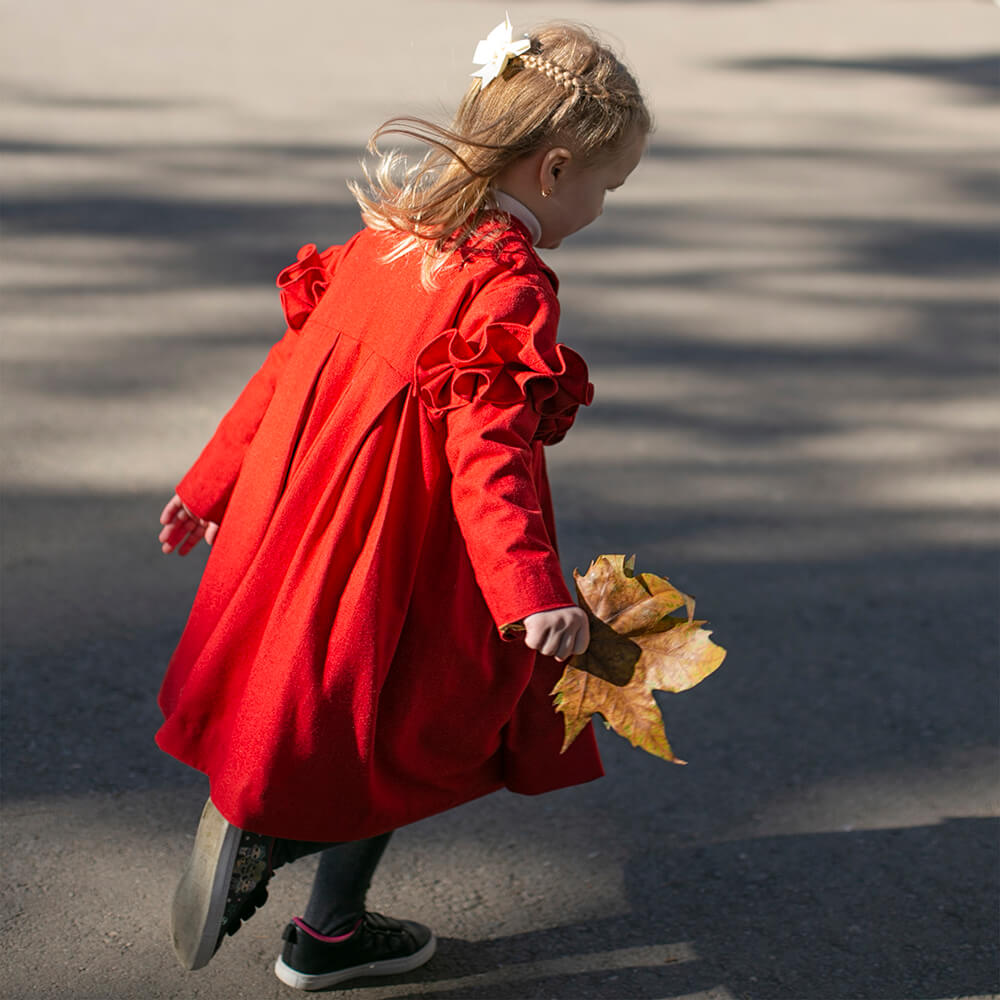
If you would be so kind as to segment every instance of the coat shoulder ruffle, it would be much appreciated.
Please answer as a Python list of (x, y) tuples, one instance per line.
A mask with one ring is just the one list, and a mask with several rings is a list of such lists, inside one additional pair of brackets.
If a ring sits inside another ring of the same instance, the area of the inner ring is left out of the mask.
[(547, 445), (561, 441), (572, 424), (579, 406), (590, 404), (593, 394), (586, 364), (579, 354), (562, 344), (542, 345), (532, 329), (520, 324), (498, 322), (489, 324), (470, 334), (455, 328), (444, 331), (427, 345), (417, 358), (413, 379), (420, 398), (432, 418), (440, 418), (449, 411), (478, 398), (502, 408), (530, 403), (541, 418), (535, 437)]

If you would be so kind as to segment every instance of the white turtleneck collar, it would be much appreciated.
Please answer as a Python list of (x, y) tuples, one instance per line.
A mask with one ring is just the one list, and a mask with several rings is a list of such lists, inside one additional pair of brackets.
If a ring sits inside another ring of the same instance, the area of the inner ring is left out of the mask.
[(492, 193), (495, 203), (500, 210), (507, 213), (517, 219), (528, 229), (533, 246), (537, 244), (543, 234), (540, 222), (531, 210), (521, 202), (512, 196), (498, 189), (494, 189)]

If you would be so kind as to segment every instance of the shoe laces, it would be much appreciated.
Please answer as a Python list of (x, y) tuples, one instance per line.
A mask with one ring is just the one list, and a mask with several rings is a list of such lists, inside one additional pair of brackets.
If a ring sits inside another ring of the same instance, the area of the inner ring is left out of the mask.
[(398, 922), (373, 911), (367, 911), (362, 919), (359, 929), (362, 935), (362, 940), (365, 947), (372, 945), (384, 947), (388, 946), (390, 950), (397, 950), (408, 945), (410, 936), (409, 931)]

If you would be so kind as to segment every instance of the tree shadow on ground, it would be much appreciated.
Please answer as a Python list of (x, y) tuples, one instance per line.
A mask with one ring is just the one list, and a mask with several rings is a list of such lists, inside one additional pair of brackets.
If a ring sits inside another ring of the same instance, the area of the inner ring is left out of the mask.
[[(670, 397), (603, 404), (580, 420), (620, 435), (684, 427), (721, 446), (772, 448), (771, 464), (739, 464), (718, 472), (697, 504), (665, 496), (654, 506), (581, 486), (560, 523), (570, 565), (598, 543), (664, 557), (679, 586), (692, 579), (731, 661), (667, 720), (675, 745), (712, 775), (712, 783), (668, 792), (652, 771), (660, 762), (629, 762), (646, 794), (637, 803), (624, 782), (578, 798), (588, 808), (620, 809), (622, 831), (636, 837), (625, 874), (630, 915), (484, 942), (445, 940), (432, 968), (414, 976), (416, 995), (519, 1000), (530, 997), (664, 997), (722, 985), (741, 997), (934, 997), (996, 990), (996, 823), (976, 818), (902, 829), (749, 839), (723, 844), (661, 846), (664, 823), (695, 838), (711, 812), (715, 828), (736, 827), (764, 801), (837, 777), (897, 773), (995, 743), (996, 562), (987, 547), (940, 537), (941, 510), (902, 511), (842, 494), (840, 508), (795, 510), (733, 499), (724, 487), (755, 477), (779, 486), (790, 467), (812, 476), (821, 470), (781, 451), (797, 437), (836, 431), (841, 415), (807, 398), (788, 427), (777, 405), (821, 367), (849, 403), (871, 375), (912, 378), (912, 394), (931, 403), (961, 401), (995, 342), (986, 302), (929, 297), (921, 291), (878, 293), (912, 318), (905, 341), (741, 347), (706, 340), (695, 326), (668, 340), (645, 318), (624, 322), (605, 340), (607, 317), (567, 311), (593, 363), (670, 376), (722, 368), (748, 385), (774, 371), (786, 378), (782, 396), (759, 390), (757, 403), (728, 418), (687, 411)], [(197, 582), (198, 560), (163, 560), (155, 546), (155, 518), (165, 498), (149, 491), (45, 490), (12, 488), (5, 507), (11, 585), (5, 601), (5, 798), (10, 802), (200, 784), (201, 779), (158, 752), (150, 739), (159, 721), (154, 696)], [(131, 292), (256, 286), (270, 282), (304, 238), (343, 239), (354, 227), (356, 211), (311, 200), (216, 199), (209, 203), (168, 193), (108, 194), (79, 189), (24, 198), (6, 208), (8, 235), (39, 242), (39, 265), (62, 238), (164, 240), (179, 248), (167, 267), (154, 260)], [(104, 336), (91, 359), (65, 366), (26, 354), (4, 377), (39, 398), (95, 403), (175, 390), (182, 399), (199, 367), (220, 369), (246, 348), (265, 347), (278, 333), (270, 316), (253, 328), (212, 334), (168, 331), (134, 349), (130, 333)], [(950, 279), (988, 271), (994, 252), (983, 223), (840, 221), (817, 209), (798, 221), (767, 207), (748, 209), (742, 218), (794, 232), (835, 232), (850, 274)], [(685, 254), (734, 236), (730, 206), (619, 208), (579, 245), (602, 252), (621, 244)], [(593, 279), (605, 291), (738, 290), (781, 306), (805, 300), (818, 310), (845, 304), (782, 283), (823, 266), (810, 261), (776, 266), (769, 285), (738, 268), (675, 269), (660, 261), (645, 273)], [(649, 461), (640, 470), (648, 483), (693, 481), (706, 473), (700, 455)], [(863, 527), (888, 535), (912, 523), (914, 544), (903, 552), (876, 544), (860, 555), (836, 549)], [(689, 553), (725, 525), (734, 541), (751, 543), (755, 558), (703, 560)], [(49, 310), (64, 296), (115, 293), (113, 282), (55, 281), (46, 290)], [(958, 196), (985, 190), (986, 171), (957, 164), (941, 182)], [(918, 60), (810, 66), (831, 71), (926, 72)], [(280, 146), (253, 153), (262, 176), (303, 156), (302, 148)], [(979, 93), (981, 68), (976, 60), (929, 68)], [(760, 159), (760, 151), (688, 146), (678, 152), (687, 159)], [(941, 161), (900, 149), (881, 165), (934, 174)], [(766, 556), (771, 538), (820, 536), (793, 559)], [(632, 485), (636, 467), (624, 461), (599, 469), (599, 479)], [(840, 163), (868, 155), (847, 149), (806, 150), (803, 154)], [(546, 961), (599, 954), (579, 975)], [(672, 235), (668, 215), (703, 227), (696, 237)], [(61, 150), (24, 147), (26, 154), (81, 155), (94, 150), (76, 143)], [(339, 170), (346, 151), (331, 147), (312, 158)], [(477, 984), (513, 951), (526, 961)], [(685, 941), (695, 958), (673, 961), (669, 948)], [(646, 949), (644, 963), (629, 966), (625, 948)], [(957, 502), (949, 513), (967, 520), (979, 512)], [(35, 309), (38, 287), (15, 289)], [(194, 338), (205, 353), (189, 361)], [(960, 607), (960, 625), (942, 613)]]
[[(704, 599), (699, 607), (731, 657), (721, 670), (693, 691), (665, 700), (668, 733), (681, 756), (698, 758), (681, 783), (628, 806), (630, 816), (651, 821), (666, 807), (676, 828), (697, 830), (709, 811), (717, 826), (736, 826), (762, 803), (820, 781), (927, 766), (993, 745), (996, 736), (993, 703), (984, 693), (996, 691), (995, 657), (997, 589), (995, 552), (937, 545), (893, 554), (802, 556), (793, 562), (700, 560), (682, 551), (670, 564), (673, 581)], [(5, 599), (6, 704), (16, 706), (3, 725), (6, 799), (134, 791), (192, 783), (197, 777), (158, 751), (151, 741), (160, 720), (154, 697), (191, 602), (205, 552), (183, 560), (158, 553), (155, 518), (164, 498), (150, 494), (11, 495), (4, 506), (7, 532), (32, 536), (32, 524), (67, 525), (66, 532), (36, 533), (7, 571), (20, 584)], [(563, 523), (566, 546), (574, 559), (602, 538), (613, 538), (626, 551), (646, 552), (639, 568), (659, 571), (654, 555), (670, 542), (656, 539), (661, 513), (635, 511), (623, 522), (611, 512)], [(685, 540), (718, 530), (718, 514), (677, 511), (670, 525)], [(655, 788), (662, 763), (634, 751), (620, 766)], [(81, 525), (111, 523), (128, 542), (108, 551), (103, 534), (87, 534), (68, 541)], [(944, 628), (938, 611), (944, 594), (949, 607), (962, 608), (962, 630)], [(690, 775), (709, 772), (728, 790), (719, 802)], [(756, 536), (764, 522), (747, 513), (734, 534)], [(837, 515), (844, 526), (823, 531), (837, 539), (857, 517), (849, 509)], [(782, 531), (809, 533), (809, 517), (801, 527), (784, 523)], [(933, 579), (934, 586), (914, 589), (913, 580)]]
[(356, 997), (435, 1000), (523, 1000), (592, 997), (608, 1000), (674, 997), (721, 988), (741, 1000), (834, 1000), (863, 997), (884, 1000), (934, 1000), (943, 996), (989, 995), (1000, 988), (997, 960), (998, 918), (995, 903), (1000, 887), (996, 851), (1000, 822), (989, 819), (953, 819), (934, 826), (760, 838), (669, 851), (637, 850), (626, 866), (629, 915), (484, 941), (442, 940), (433, 962), (411, 976), (410, 988), (388, 978), (345, 991)]
[(810, 57), (764, 57), (728, 62), (727, 66), (747, 71), (786, 73), (799, 71), (835, 73), (870, 73), (907, 76), (945, 84), (964, 89), (968, 96), (987, 101), (995, 100), (1000, 88), (1000, 55), (993, 54), (965, 57), (899, 57), (887, 56), (876, 59), (829, 59)]

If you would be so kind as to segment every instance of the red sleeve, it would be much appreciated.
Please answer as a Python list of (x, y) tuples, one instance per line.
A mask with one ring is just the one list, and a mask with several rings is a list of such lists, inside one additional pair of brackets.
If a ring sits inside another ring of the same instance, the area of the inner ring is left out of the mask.
[(217, 523), (221, 521), (237, 479), (246, 451), (254, 437), (273, 395), (278, 378), (298, 341), (298, 331), (289, 328), (282, 340), (272, 347), (264, 363), (251, 379), (220, 423), (199, 457), (176, 487), (176, 491), (190, 511), (199, 517)]
[(560, 440), (580, 403), (589, 402), (591, 389), (581, 357), (554, 341), (559, 310), (553, 292), (542, 284), (511, 281), (480, 293), (470, 305), (458, 329), (447, 330), (428, 345), (418, 358), (416, 377), (419, 394), (432, 418), (444, 419), (446, 430), (445, 452), (452, 475), (452, 501), (478, 583), (498, 628), (531, 614), (573, 604), (546, 521), (534, 476), (533, 439)]
[(567, 588), (553, 543), (549, 535), (532, 474), (531, 441), (540, 419), (530, 404), (502, 407), (475, 399), (447, 414), (446, 454), (452, 473), (451, 495), (458, 524), (462, 532), (479, 586), (498, 627), (522, 620), (526, 615), (575, 603)]
[(255, 435), (273, 396), (278, 379), (298, 342), (299, 332), (328, 286), (337, 263), (345, 248), (336, 246), (319, 253), (313, 243), (300, 248), (296, 262), (281, 271), (276, 280), (288, 326), (284, 337), (272, 347), (264, 363), (250, 381), (227, 413), (197, 460), (177, 486), (176, 491), (191, 512), (206, 520), (220, 523), (239, 474), (247, 450)]

